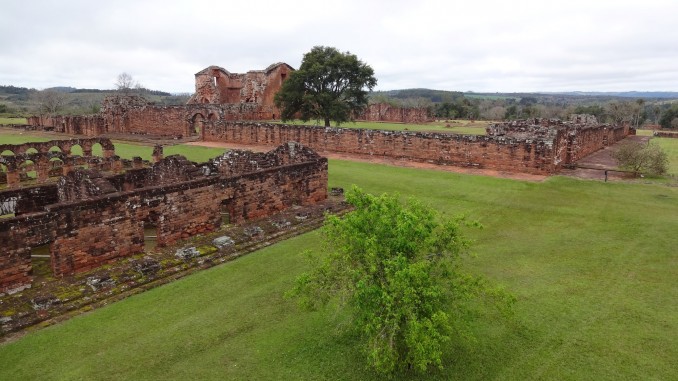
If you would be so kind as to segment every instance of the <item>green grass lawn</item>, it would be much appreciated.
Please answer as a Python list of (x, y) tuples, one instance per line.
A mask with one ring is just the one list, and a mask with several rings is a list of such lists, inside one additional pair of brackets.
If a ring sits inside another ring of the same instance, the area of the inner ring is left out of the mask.
[(637, 129), (636, 131), (636, 135), (641, 136), (652, 136), (654, 131), (653, 130), (643, 129)]
[(25, 124), (27, 123), (27, 119), (25, 118), (16, 118), (0, 117), (0, 125), (3, 124)]
[[(339, 127), (346, 128), (357, 128), (396, 131), (429, 132), (439, 132), (459, 134), (485, 135), (485, 129), (489, 123), (485, 121), (453, 120), (448, 121), (439, 121), (422, 124), (388, 123), (389, 122), (370, 122), (360, 121), (349, 123), (342, 123)], [(312, 121), (304, 122), (296, 120), (285, 122), (286, 124), (299, 125), (313, 125), (318, 126), (322, 125), (323, 121)], [(273, 123), (283, 123), (279, 121), (270, 121)]]
[(664, 138), (654, 137), (651, 142), (656, 142), (667, 154), (669, 158), (669, 168), (668, 173), (674, 176), (678, 176), (678, 139), (674, 138)]
[[(335, 160), (330, 160), (330, 187), (357, 184), (371, 193), (392, 192), (418, 197), (445, 215), (463, 213), (482, 222), (486, 228), (467, 232), (475, 239), (474, 257), (464, 261), (467, 268), (510, 290), (518, 297), (514, 319), (506, 320), (491, 314), (477, 316), (472, 328), (477, 340), (471, 343), (456, 339), (447, 348), (445, 370), (428, 373), (423, 379), (440, 380), (568, 380), (673, 379), (678, 372), (678, 255), (678, 188), (655, 184), (607, 183), (556, 177), (537, 183)], [(0, 380), (126, 380), (130, 379), (309, 380), (375, 380), (380, 378), (364, 368), (355, 337), (345, 331), (346, 315), (331, 310), (310, 313), (299, 310), (294, 302), (281, 297), (296, 275), (309, 268), (303, 250), (319, 248), (318, 234), (313, 232), (283, 242), (241, 258), (28, 335), (15, 342), (0, 346)], [(419, 379), (423, 377), (403, 376), (398, 379)]]

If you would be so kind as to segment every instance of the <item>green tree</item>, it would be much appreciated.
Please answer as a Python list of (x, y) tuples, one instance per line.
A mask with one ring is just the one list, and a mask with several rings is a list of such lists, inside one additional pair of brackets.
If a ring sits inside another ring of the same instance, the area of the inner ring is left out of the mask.
[(656, 176), (664, 174), (668, 171), (668, 155), (662, 150), (660, 146), (651, 142), (647, 144), (636, 142), (627, 142), (620, 145), (619, 149), (611, 155), (615, 158), (621, 168), (633, 171), (637, 175), (640, 173)]
[(470, 242), (460, 231), (465, 223), (463, 217), (441, 222), (434, 210), (413, 199), (401, 204), (397, 195), (372, 196), (355, 187), (346, 194), (346, 201), (356, 209), (344, 217), (328, 216), (323, 229), (325, 259), (313, 262), (320, 263), (312, 272), (301, 275), (290, 294), (300, 297), (301, 304), (314, 309), (335, 300), (352, 311), (353, 326), (361, 336), (368, 361), (377, 371), (388, 374), (409, 369), (425, 372), (431, 366), (442, 367), (445, 345), (453, 335), (465, 335), (469, 332), (464, 320), (471, 300), (480, 295), (493, 295), (500, 306), (509, 308), (513, 298), (497, 289), (491, 289), (482, 279), (465, 273), (459, 263), (460, 256), (466, 252)]
[(678, 105), (674, 105), (662, 113), (660, 118), (659, 123), (662, 128), (667, 129), (678, 128)]
[(281, 119), (284, 121), (293, 119), (298, 115), (301, 120), (306, 121), (313, 119), (318, 120), (324, 120), (325, 126), (330, 126), (330, 121), (334, 120), (337, 124), (351, 120), (353, 115), (362, 111), (368, 104), (368, 90), (372, 90), (377, 82), (372, 68), (358, 59), (356, 55), (347, 52), (343, 53), (332, 47), (317, 46), (304, 55), (300, 68), (290, 74), (275, 97), (275, 105), (281, 109)]

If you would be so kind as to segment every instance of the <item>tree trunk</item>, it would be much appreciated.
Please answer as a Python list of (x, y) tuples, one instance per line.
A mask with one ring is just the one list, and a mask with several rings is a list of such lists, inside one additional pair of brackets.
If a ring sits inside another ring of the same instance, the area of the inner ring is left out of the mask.
[(330, 118), (326, 117), (325, 119), (324, 117), (325, 127), (330, 127)]

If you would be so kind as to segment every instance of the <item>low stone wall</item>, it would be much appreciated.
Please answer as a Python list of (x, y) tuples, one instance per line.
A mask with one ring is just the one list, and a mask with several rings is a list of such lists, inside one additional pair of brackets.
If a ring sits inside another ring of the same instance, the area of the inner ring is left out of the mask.
[(549, 139), (525, 139), (505, 137), (388, 131), (361, 129), (338, 128), (243, 122), (214, 122), (205, 125), (204, 140), (209, 141), (257, 145), (276, 145), (286, 141), (297, 141), (320, 152), (342, 153), (366, 157), (386, 157), (446, 165), (494, 169), (505, 171), (547, 175), (555, 172), (558, 168), (553, 159), (553, 142)]
[(665, 131), (654, 131), (653, 134), (654, 137), (674, 138), (678, 138), (678, 130), (677, 132)]
[(572, 115), (570, 122), (557, 119), (539, 119), (519, 120), (494, 124), (486, 128), (488, 136), (499, 137), (509, 137), (525, 139), (541, 139), (552, 142), (554, 164), (558, 167), (571, 164), (592, 153), (611, 145), (624, 138), (633, 132), (628, 125), (616, 125), (598, 124), (594, 116), (586, 115)]
[(104, 119), (101, 114), (95, 115), (87, 115), (65, 116), (60, 115), (52, 116), (31, 116), (27, 118), (27, 124), (36, 127), (40, 126), (44, 129), (62, 133), (92, 136), (98, 136), (106, 131)]

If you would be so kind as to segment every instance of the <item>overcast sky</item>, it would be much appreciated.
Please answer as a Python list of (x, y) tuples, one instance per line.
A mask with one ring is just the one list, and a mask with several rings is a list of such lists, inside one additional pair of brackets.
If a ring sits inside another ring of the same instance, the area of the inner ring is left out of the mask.
[(316, 45), (332, 46), (355, 54), (375, 70), (379, 90), (422, 88), (477, 92), (580, 91), (678, 91), (678, 0), (622, 0), (514, 1), (504, 0), (426, 1), (422, 0), (294, 1), (251, 0), (247, 1), (124, 1), (61, 0), (57, 1), (4, 0), (0, 6), (0, 84), (39, 88), (70, 86), (82, 88), (113, 88), (117, 75), (126, 71), (147, 88), (175, 92), (194, 92), (194, 73), (214, 64), (236, 73), (259, 69), (280, 61), (299, 67), (303, 54)]

